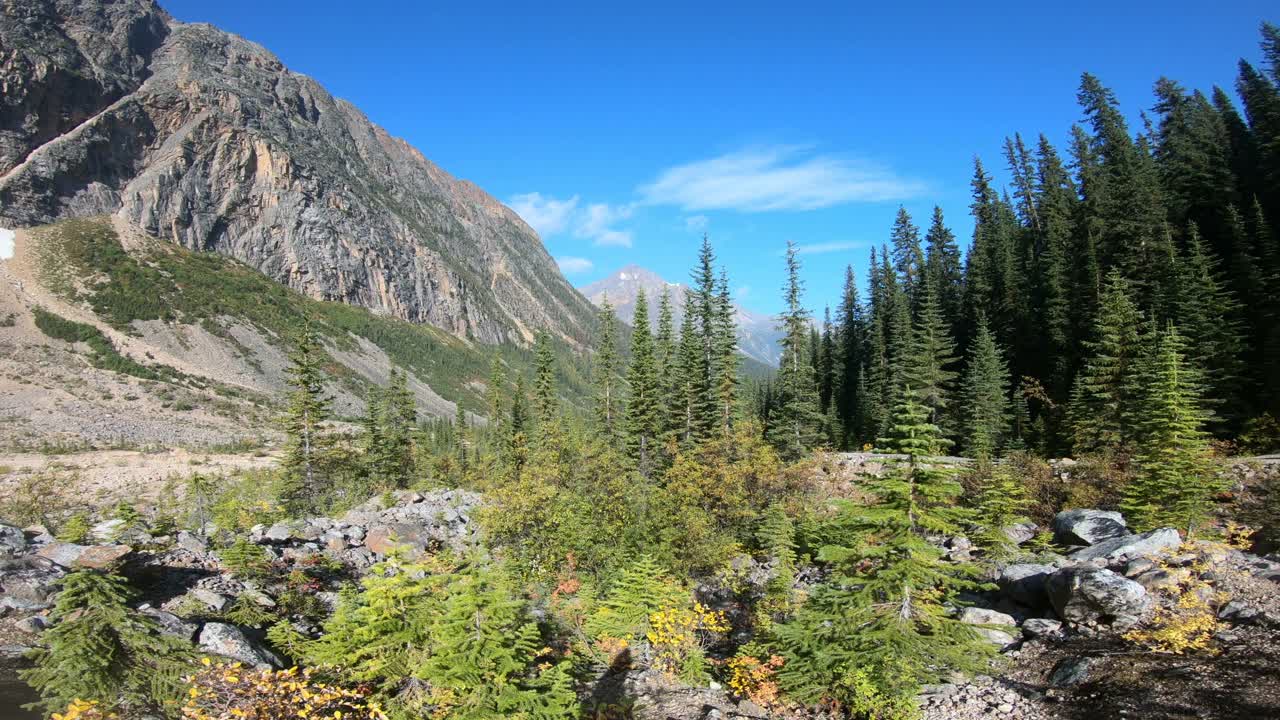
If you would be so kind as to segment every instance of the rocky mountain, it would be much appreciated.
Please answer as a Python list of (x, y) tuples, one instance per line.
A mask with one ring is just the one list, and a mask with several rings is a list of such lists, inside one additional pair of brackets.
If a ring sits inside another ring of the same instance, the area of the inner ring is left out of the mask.
[[(630, 324), (633, 318), (636, 298), (641, 292), (645, 293), (650, 305), (651, 323), (656, 329), (658, 303), (664, 288), (669, 292), (677, 325), (683, 315), (686, 285), (679, 283), (671, 283), (652, 271), (636, 265), (628, 265), (608, 277), (578, 289), (598, 307), (607, 296), (621, 320)], [(782, 336), (773, 317), (753, 312), (735, 304), (738, 344), (743, 354), (768, 366), (776, 367), (782, 350), (778, 343)]]
[(24, 228), (69, 218), (112, 215), (129, 228), (191, 250), (224, 254), (312, 298), (361, 306), (381, 314), (436, 326), (460, 338), (486, 343), (527, 342), (537, 328), (548, 328), (570, 345), (586, 345), (594, 322), (592, 307), (564, 279), (534, 231), (509, 209), (471, 183), (450, 176), (409, 145), (369, 121), (356, 107), (329, 94), (314, 80), (290, 71), (265, 48), (208, 25), (178, 23), (150, 0), (4, 0), (0, 34), (0, 227)]

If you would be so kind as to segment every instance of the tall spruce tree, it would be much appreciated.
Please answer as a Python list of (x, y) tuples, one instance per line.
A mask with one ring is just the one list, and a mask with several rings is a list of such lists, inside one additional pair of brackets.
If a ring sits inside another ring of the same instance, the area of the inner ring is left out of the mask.
[(906, 209), (900, 205), (891, 233), (892, 255), (893, 268), (904, 291), (913, 304), (918, 301), (917, 291), (924, 269), (925, 258), (922, 251), (919, 232)]
[(918, 313), (912, 328), (909, 343), (904, 355), (897, 361), (902, 364), (901, 383), (910, 389), (921, 404), (927, 409), (929, 422), (945, 427), (951, 419), (948, 414), (951, 404), (952, 384), (957, 374), (952, 369), (957, 359), (954, 355), (955, 346), (932, 285), (926, 283), (922, 290)]
[(279, 495), (284, 505), (291, 513), (298, 514), (315, 508), (315, 502), (320, 489), (320, 462), (324, 447), (322, 432), (323, 423), (329, 419), (331, 399), (324, 393), (325, 374), (322, 367), (325, 355), (311, 326), (308, 322), (303, 327), (296, 345), (290, 355), (290, 365), (286, 370), (288, 387), (285, 410), (282, 424), (286, 437), (281, 467), (283, 475)]
[[(549, 334), (545, 331), (539, 331), (535, 337), (534, 356), (534, 378), (533, 401), (538, 425), (544, 429), (549, 427), (555, 420), (560, 410), (555, 378), (555, 359)], [(606, 341), (602, 339), (602, 353)]]
[(592, 367), (594, 390), (595, 415), (599, 430), (612, 443), (616, 443), (621, 436), (622, 412), (622, 390), (620, 386), (620, 361), (617, 339), (617, 318), (613, 307), (606, 296), (603, 301), (599, 313), (600, 339)]
[(794, 460), (802, 457), (820, 441), (822, 420), (813, 368), (808, 356), (809, 330), (810, 317), (803, 305), (803, 284), (799, 276), (800, 266), (797, 247), (794, 242), (788, 241), (786, 256), (787, 280), (783, 288), (785, 309), (780, 318), (780, 328), (783, 332), (781, 360), (776, 382), (777, 402), (768, 431), (769, 439), (784, 457)]
[(627, 383), (630, 390), (625, 410), (627, 448), (640, 473), (647, 478), (653, 472), (661, 428), (661, 394), (655, 350), (649, 322), (648, 302), (644, 291), (637, 294), (634, 313), (631, 345), (632, 355), (627, 374)]
[(716, 426), (720, 434), (726, 435), (732, 430), (738, 403), (739, 367), (734, 306), (731, 300), (728, 277), (723, 268), (720, 274), (716, 299), (716, 312), (714, 336), (714, 359), (716, 410)]
[(1207, 419), (1198, 373), (1187, 361), (1185, 340), (1170, 323), (1151, 346), (1150, 353), (1139, 366), (1138, 378), (1140, 417), (1137, 428), (1136, 477), (1125, 489), (1121, 507), (1136, 528), (1142, 531), (1167, 524), (1182, 529), (1189, 537), (1209, 514), (1212, 496), (1224, 487), (1211, 468), (1208, 438), (1203, 429)]
[(846, 266), (844, 286), (837, 317), (833, 366), (833, 401), (842, 426), (842, 447), (851, 447), (863, 440), (867, 419), (864, 415), (865, 369), (868, 357), (867, 338), (868, 331), (865, 310), (860, 298), (852, 266)]
[(983, 317), (979, 322), (970, 351), (962, 390), (961, 425), (964, 452), (971, 457), (991, 458), (997, 453), (1010, 426), (1009, 373), (1001, 352)]
[(934, 289), (943, 315), (953, 335), (957, 333), (962, 316), (963, 306), (963, 278), (960, 251), (954, 234), (946, 225), (941, 207), (935, 206), (930, 227), (926, 235), (926, 253), (924, 279)]
[(1085, 344), (1090, 357), (1076, 379), (1069, 410), (1073, 428), (1075, 453), (1117, 448), (1133, 439), (1127, 414), (1130, 409), (1132, 366), (1139, 347), (1139, 329), (1144, 316), (1131, 299), (1129, 283), (1117, 269), (1108, 275), (1092, 339)]

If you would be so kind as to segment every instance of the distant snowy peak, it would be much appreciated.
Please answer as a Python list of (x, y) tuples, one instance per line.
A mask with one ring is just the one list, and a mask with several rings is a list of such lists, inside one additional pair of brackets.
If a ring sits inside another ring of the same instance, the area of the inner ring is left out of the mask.
[[(653, 271), (633, 264), (622, 268), (608, 277), (579, 288), (580, 292), (598, 307), (607, 299), (623, 322), (631, 323), (634, 316), (636, 298), (643, 291), (649, 301), (651, 326), (656, 328), (658, 304), (664, 291), (668, 294), (677, 324), (683, 316), (686, 285), (666, 280)], [(771, 366), (776, 366), (782, 351), (778, 342), (781, 336), (772, 317), (748, 310), (734, 303), (739, 347), (743, 354)]]

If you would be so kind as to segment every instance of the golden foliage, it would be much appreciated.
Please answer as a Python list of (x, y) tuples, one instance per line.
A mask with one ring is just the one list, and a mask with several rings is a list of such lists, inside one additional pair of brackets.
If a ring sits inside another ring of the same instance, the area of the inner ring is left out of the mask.
[(104, 710), (97, 701), (86, 701), (77, 698), (71, 702), (63, 713), (52, 713), (52, 720), (116, 720), (119, 716), (115, 713)]
[(740, 654), (728, 661), (729, 677), (728, 686), (736, 695), (747, 699), (763, 708), (768, 709), (779, 703), (780, 690), (776, 678), (777, 671), (784, 665), (785, 661), (781, 656), (772, 655), (766, 660), (762, 660), (754, 655)]
[(651, 614), (649, 618), (650, 630), (645, 634), (653, 651), (653, 663), (656, 668), (673, 676), (683, 676), (687, 674), (690, 660), (701, 660), (703, 644), (708, 634), (729, 631), (729, 624), (723, 613), (710, 610), (696, 601), (691, 608), (667, 608)]
[(364, 691), (324, 683), (317, 678), (315, 669), (259, 670), (242, 667), (241, 663), (215, 663), (204, 657), (199, 671), (186, 679), (188, 688), (181, 716), (187, 720), (282, 720), (286, 719), (317, 720), (386, 720), (386, 715), (378, 703), (368, 697)]
[[(1210, 650), (1212, 638), (1220, 626), (1213, 604), (1222, 599), (1202, 576), (1208, 565), (1203, 555), (1198, 555), (1196, 561), (1188, 567), (1174, 567), (1166, 556), (1158, 560), (1157, 567), (1174, 576), (1177, 581), (1156, 591), (1159, 603), (1151, 619), (1142, 627), (1125, 633), (1125, 639), (1157, 652), (1177, 654)], [(1194, 551), (1193, 547), (1183, 544), (1177, 552)]]

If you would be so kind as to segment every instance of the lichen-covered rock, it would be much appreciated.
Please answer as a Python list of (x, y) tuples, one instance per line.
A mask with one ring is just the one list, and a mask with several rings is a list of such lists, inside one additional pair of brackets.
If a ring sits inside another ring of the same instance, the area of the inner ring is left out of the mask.
[(1130, 534), (1123, 517), (1119, 512), (1088, 509), (1073, 509), (1059, 512), (1055, 517), (1052, 526), (1055, 542), (1064, 545), (1083, 545), (1090, 546), (1105, 540), (1121, 537)]
[(132, 548), (126, 545), (110, 545), (88, 546), (62, 542), (53, 542), (41, 547), (36, 554), (49, 560), (64, 568), (73, 569), (87, 568), (96, 569), (104, 569), (114, 565), (131, 552)]
[(1057, 571), (1046, 580), (1046, 592), (1056, 613), (1064, 620), (1075, 625), (1086, 626), (1109, 625), (1118, 630), (1131, 628), (1147, 616), (1152, 608), (1152, 601), (1143, 586), (1109, 570), (1090, 566), (1071, 566)]
[(199, 633), (198, 646), (202, 651), (234, 659), (257, 668), (278, 667), (282, 664), (280, 658), (273, 653), (252, 640), (238, 627), (223, 623), (212, 622), (206, 624)]
[(0, 557), (15, 557), (25, 552), (27, 545), (27, 541), (25, 535), (21, 529), (11, 525), (0, 523)]
[(1126, 558), (1150, 557), (1175, 548), (1181, 544), (1181, 537), (1174, 528), (1162, 528), (1143, 533), (1126, 535), (1099, 541), (1070, 555), (1073, 560), (1082, 561), (1101, 559), (1111, 562)]

